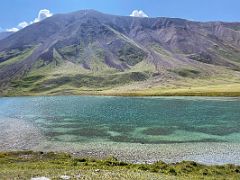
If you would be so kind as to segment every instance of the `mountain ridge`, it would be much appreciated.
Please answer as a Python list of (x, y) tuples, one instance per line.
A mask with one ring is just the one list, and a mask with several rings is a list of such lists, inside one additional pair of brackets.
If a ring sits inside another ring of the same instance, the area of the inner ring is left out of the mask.
[[(67, 91), (74, 94), (76, 90), (85, 91), (102, 91), (114, 89), (123, 86), (129, 89), (138, 90), (140, 86), (145, 89), (149, 87), (184, 86), (186, 80), (194, 82), (201, 81), (207, 81), (203, 84), (208, 85), (215, 79), (226, 83), (231, 82), (239, 82), (240, 60), (240, 23), (210, 22), (195, 22), (178, 18), (167, 18), (163, 17), (153, 18), (144, 18), (110, 15), (93, 10), (83, 10), (67, 14), (61, 14), (55, 15), (40, 22), (29, 26), (0, 41), (0, 85), (2, 94), (6, 94), (16, 91), (21, 94), (28, 93), (61, 93)], [(34, 81), (26, 81), (25, 78), (33, 77)], [(25, 84), (25, 88), (20, 84)], [(190, 82), (188, 86), (192, 86)]]

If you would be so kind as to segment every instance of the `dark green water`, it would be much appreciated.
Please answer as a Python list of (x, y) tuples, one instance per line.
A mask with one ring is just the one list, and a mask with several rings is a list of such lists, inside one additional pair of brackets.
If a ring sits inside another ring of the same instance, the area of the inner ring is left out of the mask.
[(240, 143), (240, 99), (216, 98), (147, 98), (109, 97), (81, 96), (59, 96), (57, 97), (22, 97), (0, 98), (0, 119), (4, 120), (4, 117), (22, 119), (30, 122), (40, 129), (47, 138), (52, 141), (71, 142), (126, 142), (151, 144), (185, 142), (235, 142)]

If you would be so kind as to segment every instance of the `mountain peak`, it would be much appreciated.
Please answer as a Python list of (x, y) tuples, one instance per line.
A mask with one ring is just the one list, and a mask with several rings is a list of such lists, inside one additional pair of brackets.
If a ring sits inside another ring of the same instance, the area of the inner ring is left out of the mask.
[(76, 11), (72, 13), (69, 14), (72, 15), (87, 15), (85, 16), (90, 15), (95, 15), (93, 16), (99, 15), (103, 15), (104, 13), (98, 11), (93, 9), (84, 9), (82, 10)]

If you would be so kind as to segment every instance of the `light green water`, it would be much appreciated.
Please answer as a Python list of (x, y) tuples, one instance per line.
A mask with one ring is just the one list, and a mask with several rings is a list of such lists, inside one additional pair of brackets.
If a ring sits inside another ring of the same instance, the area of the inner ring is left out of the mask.
[(176, 143), (211, 142), (227, 142), (240, 143), (240, 99), (218, 98), (187, 98), (182, 97), (168, 98), (142, 98), (120, 97), (73, 96), (58, 96), (56, 97), (22, 97), (0, 98), (0, 119), (11, 118), (23, 119), (33, 124), (42, 132), (49, 141), (82, 143), (91, 142), (120, 142), (149, 144)]

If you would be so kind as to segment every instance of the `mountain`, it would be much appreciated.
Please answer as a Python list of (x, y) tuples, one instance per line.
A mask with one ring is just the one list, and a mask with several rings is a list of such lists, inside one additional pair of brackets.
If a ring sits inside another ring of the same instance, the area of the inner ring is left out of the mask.
[(240, 23), (214, 22), (195, 22), (182, 19), (161, 17), (157, 18), (145, 18), (118, 16), (105, 14), (92, 10), (83, 10), (73, 13), (55, 15), (40, 22), (29, 26), (0, 41), (0, 87), (2, 95), (25, 95), (48, 94), (59, 94), (108, 93), (113, 94), (133, 92), (144, 90), (155, 90), (160, 88), (161, 90), (199, 87), (215, 85), (233, 84), (237, 86), (236, 92), (240, 91), (239, 83), (240, 79)]
[(12, 32), (0, 32), (0, 40), (1, 40), (11, 35), (12, 34), (14, 33)]

